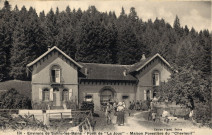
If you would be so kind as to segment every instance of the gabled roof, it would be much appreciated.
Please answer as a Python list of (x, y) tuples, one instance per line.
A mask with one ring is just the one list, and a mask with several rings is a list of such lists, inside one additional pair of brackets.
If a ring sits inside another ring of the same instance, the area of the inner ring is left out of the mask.
[(82, 68), (82, 65), (81, 65), (75, 61), (61, 50), (55, 46), (53, 47), (39, 57), (30, 63), (26, 65), (28, 66), (26, 67), (30, 67), (39, 61), (44, 57), (54, 50), (56, 50), (69, 60), (74, 63), (74, 64), (80, 68)]
[(154, 59), (157, 57), (159, 57), (166, 65), (172, 69), (172, 68), (168, 62), (159, 54), (158, 53), (156, 54), (152, 57), (147, 58), (144, 60), (142, 60), (132, 65), (132, 69), (131, 67), (129, 71), (128, 69), (128, 72), (133, 72), (141, 70), (143, 68)]
[[(83, 67), (80, 71), (86, 75), (86, 78), (82, 78), (82, 79), (95, 80), (111, 80), (128, 81), (136, 81), (137, 79), (133, 76), (131, 74), (127, 74), (127, 70), (128, 70), (133, 66), (131, 65), (125, 65), (111, 64), (107, 64), (89, 63), (79, 63), (84, 66)], [(86, 72), (87, 69), (87, 74)]]
[[(168, 62), (160, 55), (158, 53), (153, 56), (140, 61), (132, 65), (127, 65), (109, 64), (90, 63), (88, 63), (76, 62), (66, 54), (58, 48), (55, 46), (54, 46), (42, 55), (36, 59), (32, 62), (27, 65), (27, 67), (31, 67), (32, 66), (36, 63), (38, 62), (47, 55), (54, 50), (56, 50), (73, 63), (78, 67), (81, 69), (79, 71), (81, 79), (94, 80), (111, 80), (130, 81), (135, 81), (138, 79), (131, 73), (139, 71), (143, 68), (149, 63), (157, 57), (163, 61), (166, 65), (172, 69), (172, 68)], [(87, 70), (87, 74), (86, 72)]]

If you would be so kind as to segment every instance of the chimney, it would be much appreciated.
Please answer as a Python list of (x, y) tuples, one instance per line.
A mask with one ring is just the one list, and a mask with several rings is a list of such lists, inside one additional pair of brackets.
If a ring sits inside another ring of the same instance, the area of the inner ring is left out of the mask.
[(50, 47), (52, 46), (48, 45), (48, 51), (52, 48)]
[(146, 59), (144, 52), (142, 55), (141, 61)]

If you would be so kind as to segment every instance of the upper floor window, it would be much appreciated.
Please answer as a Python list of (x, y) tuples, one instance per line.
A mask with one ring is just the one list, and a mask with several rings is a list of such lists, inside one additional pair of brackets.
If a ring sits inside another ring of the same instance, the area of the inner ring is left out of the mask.
[(43, 89), (43, 101), (49, 101), (50, 97), (50, 92), (48, 88), (44, 88), (46, 89)]
[(160, 76), (159, 71), (154, 71), (152, 77), (153, 82), (153, 86), (159, 86), (160, 82)]
[(59, 66), (55, 65), (53, 67), (52, 65), (51, 72), (51, 82), (60, 83), (61, 79), (61, 70)]

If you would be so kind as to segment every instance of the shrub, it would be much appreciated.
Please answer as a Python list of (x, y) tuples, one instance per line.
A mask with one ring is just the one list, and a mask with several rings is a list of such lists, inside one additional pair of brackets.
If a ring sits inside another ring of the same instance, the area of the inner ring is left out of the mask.
[(77, 106), (76, 102), (71, 101), (67, 101), (65, 102), (66, 104), (67, 109), (77, 110)]
[(51, 102), (53, 101), (50, 101), (46, 102), (36, 102), (32, 103), (32, 108), (36, 110), (48, 110), (49, 109), (48, 106), (51, 108), (53, 103)]
[(194, 117), (193, 115), (194, 121), (195, 119), (198, 123), (202, 123), (203, 125), (209, 123), (211, 117), (210, 104), (208, 103), (196, 103), (195, 106), (194, 113)]
[(93, 114), (94, 110), (94, 103), (93, 102), (89, 102), (83, 101), (81, 105), (81, 110), (91, 110)]
[(142, 104), (142, 110), (148, 110), (148, 105), (146, 101), (143, 101)]
[(13, 88), (9, 90), (1, 95), (0, 100), (1, 103), (0, 106), (1, 109), (30, 109), (32, 108), (31, 104), (31, 100), (27, 97), (26, 97), (23, 95), (19, 93), (18, 92), (18, 91)]

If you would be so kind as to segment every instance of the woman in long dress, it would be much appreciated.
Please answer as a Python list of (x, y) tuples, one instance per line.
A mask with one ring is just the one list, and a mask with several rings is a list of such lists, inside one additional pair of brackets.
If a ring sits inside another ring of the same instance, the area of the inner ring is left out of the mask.
[(119, 102), (117, 108), (117, 123), (120, 127), (120, 125), (124, 125), (124, 107), (122, 103), (123, 102)]

